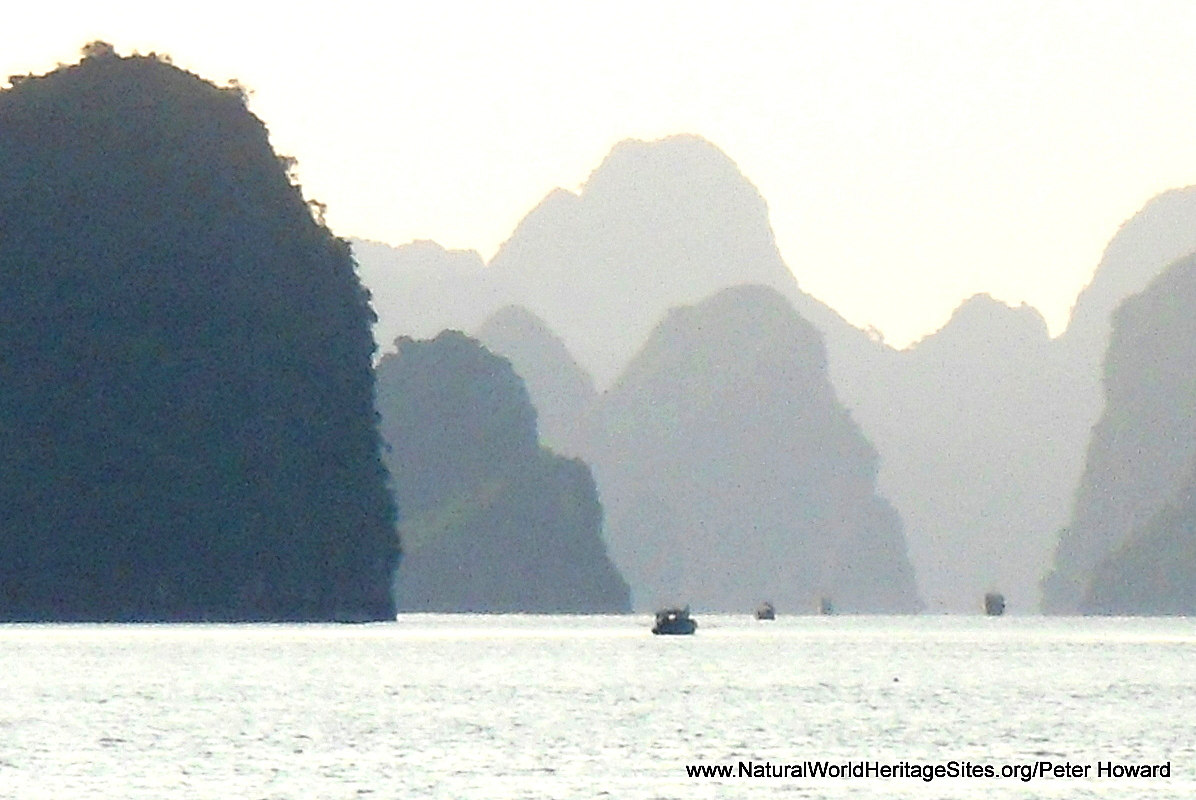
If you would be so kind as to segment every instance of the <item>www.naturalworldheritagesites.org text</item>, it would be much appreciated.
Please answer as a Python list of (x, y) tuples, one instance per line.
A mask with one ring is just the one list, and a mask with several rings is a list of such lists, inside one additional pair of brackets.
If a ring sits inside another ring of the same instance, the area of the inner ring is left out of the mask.
[(1043, 779), (1120, 778), (1171, 778), (1171, 763), (1147, 764), (1120, 763), (1109, 760), (1090, 763), (1040, 761), (997, 765), (979, 762), (954, 760), (942, 763), (859, 761), (833, 762), (822, 760), (787, 763), (741, 761), (737, 765), (686, 765), (687, 777), (695, 778), (887, 779), (915, 779), (929, 782), (936, 779), (959, 778), (1017, 778), (1024, 782)]

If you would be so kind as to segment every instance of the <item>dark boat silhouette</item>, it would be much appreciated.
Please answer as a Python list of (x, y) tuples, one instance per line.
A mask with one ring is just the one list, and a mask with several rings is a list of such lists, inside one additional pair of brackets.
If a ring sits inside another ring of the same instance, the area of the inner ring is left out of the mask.
[(697, 622), (690, 617), (690, 611), (688, 605), (684, 608), (669, 608), (656, 612), (655, 623), (652, 629), (652, 634), (663, 635), (684, 635), (693, 634), (697, 626)]
[(999, 616), (1004, 613), (1006, 606), (1006, 601), (1002, 594), (995, 592), (988, 592), (984, 598), (984, 603), (985, 613), (990, 616)]
[(776, 615), (775, 608), (771, 602), (766, 601), (756, 608), (755, 614), (756, 620), (775, 620)]

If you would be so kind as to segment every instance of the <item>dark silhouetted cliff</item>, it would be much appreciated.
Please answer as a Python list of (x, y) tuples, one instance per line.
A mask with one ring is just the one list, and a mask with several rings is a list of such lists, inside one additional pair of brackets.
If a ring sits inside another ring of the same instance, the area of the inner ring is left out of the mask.
[(1044, 584), (1045, 609), (1052, 612), (1099, 611), (1105, 613), (1173, 613), (1182, 606), (1196, 612), (1196, 596), (1190, 593), (1196, 565), (1191, 559), (1191, 500), (1193, 463), (1196, 458), (1196, 314), (1196, 255), (1174, 263), (1141, 293), (1124, 301), (1116, 311), (1104, 369), (1105, 404), (1102, 416), (1092, 431), (1083, 478), (1077, 491), (1071, 521), (1060, 537), (1054, 571)]
[(564, 455), (577, 456), (582, 452), (581, 430), (582, 422), (598, 396), (591, 378), (574, 360), (563, 344), (538, 317), (520, 306), (507, 306), (495, 313), (475, 333), (476, 338), (492, 352), (508, 359), (525, 384), (536, 409), (541, 442), (556, 452)]
[(631, 585), (636, 606), (649, 609), (665, 603), (688, 602), (701, 609), (746, 612), (768, 597), (784, 612), (813, 612), (824, 595), (843, 611), (910, 612), (920, 607), (899, 518), (891, 506), (875, 492), (877, 456), (834, 393), (827, 376), (825, 351), (819, 332), (796, 313), (787, 300), (768, 287), (750, 286), (726, 289), (697, 305), (672, 309), (612, 389), (603, 396), (592, 434), (591, 455), (601, 486), (612, 555)]
[(152, 56), (121, 58), (106, 45), (94, 44), (82, 62), (39, 77), (18, 78), (0, 96), (0, 463), (0, 617), (7, 619), (375, 619), (394, 615), (389, 590), (397, 545), (373, 410), (371, 313), (347, 246), (317, 221), (237, 89), (217, 87)]
[(458, 331), (445, 331), (430, 342), (399, 338), (395, 354), (384, 357), (378, 366), (378, 402), (384, 435), (390, 446), (387, 459), (403, 521), (404, 557), (398, 573), (396, 595), (400, 610), (431, 611), (592, 613), (628, 611), (628, 588), (607, 556), (602, 536), (602, 511), (589, 469), (583, 462), (555, 456), (537, 443), (536, 416), (524, 384), (509, 363)]

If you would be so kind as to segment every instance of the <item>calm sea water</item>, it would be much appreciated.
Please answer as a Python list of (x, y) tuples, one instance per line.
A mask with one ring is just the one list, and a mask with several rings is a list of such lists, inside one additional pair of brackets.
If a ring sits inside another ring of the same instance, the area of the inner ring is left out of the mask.
[[(0, 626), (0, 797), (9, 798), (595, 798), (1029, 798), (1196, 798), (1196, 620), (942, 617), (783, 617), (769, 624), (744, 617), (703, 617), (693, 637), (652, 637), (648, 617), (570, 617), (409, 615), (392, 624), (324, 626)], [(1090, 766), (1089, 778), (860, 778), (688, 777), (686, 766), (750, 763), (775, 769), (808, 761), (1004, 766), (1046, 761)], [(1170, 779), (1096, 778), (1096, 764), (1170, 763)]]

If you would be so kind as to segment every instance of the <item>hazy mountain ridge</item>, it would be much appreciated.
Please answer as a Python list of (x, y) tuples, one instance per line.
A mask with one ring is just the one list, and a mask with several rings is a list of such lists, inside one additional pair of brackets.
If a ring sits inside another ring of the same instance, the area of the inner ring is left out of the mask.
[(382, 351), (391, 351), (397, 337), (431, 338), (444, 329), (473, 330), (501, 304), (482, 259), (475, 251), (447, 250), (434, 242), (422, 240), (395, 247), (372, 241), (353, 239), (352, 245), (362, 283), (371, 288), (373, 306), (378, 318), (374, 327), (375, 338)]
[[(1196, 250), (1196, 186), (1167, 191), (1153, 198), (1119, 228), (1110, 241), (1090, 282), (1078, 295), (1067, 329), (1055, 341), (1060, 367), (1064, 371), (1073, 408), (1069, 429), (1065, 435), (1069, 440), (1079, 438), (1086, 453), (1105, 404), (1104, 366), (1116, 311), (1123, 301), (1141, 292), (1171, 264)], [(1076, 609), (1074, 596), (1070, 601), (1049, 600), (1048, 605), (1057, 610)], [(1084, 464), (1082, 460), (1074, 475), (1078, 492)]]
[[(1116, 232), (1090, 284), (1079, 294), (1068, 330), (1056, 341), (1070, 377), (1077, 424), (1084, 429), (1086, 454), (1066, 527), (1060, 531), (1052, 570), (1044, 581), (1044, 610), (1055, 613), (1076, 613), (1083, 607), (1094, 568), (1114, 551), (1124, 546), (1133, 529), (1167, 502), (1183, 467), (1173, 462), (1181, 453), (1171, 441), (1147, 441), (1165, 434), (1169, 423), (1150, 433), (1147, 428), (1172, 418), (1177, 409), (1160, 409), (1155, 419), (1130, 423), (1131, 435), (1144, 437), (1140, 444), (1147, 449), (1138, 454), (1117, 443), (1119, 437), (1129, 435), (1109, 429), (1134, 402), (1128, 399), (1138, 381), (1149, 387), (1159, 376), (1135, 372), (1129, 365), (1135, 347), (1119, 345), (1109, 331), (1121, 326), (1125, 310), (1137, 307), (1144, 295), (1156, 293), (1170, 264), (1196, 249), (1196, 186), (1166, 192), (1151, 200)], [(1148, 330), (1150, 312), (1130, 312), (1126, 329)], [(1134, 485), (1120, 484), (1110, 476), (1120, 469), (1133, 476)], [(1116, 370), (1124, 379), (1110, 385), (1109, 368), (1112, 361), (1121, 363)], [(1105, 403), (1114, 401), (1124, 407), (1111, 415)], [(1154, 447), (1159, 447), (1157, 469), (1149, 466)], [(1104, 508), (1113, 496), (1120, 499), (1113, 507)], [(1111, 492), (1110, 498), (1100, 499), (1101, 492)], [(1143, 341), (1141, 355), (1150, 352)], [(1140, 410), (1150, 405), (1144, 397)], [(1093, 372), (1104, 379), (1091, 380)]]
[[(369, 242), (354, 242), (363, 277), (374, 293), (383, 331), (397, 330), (404, 335), (430, 335), (427, 319), (446, 328), (475, 331), (482, 320), (505, 305), (521, 305), (544, 321), (601, 388), (610, 385), (670, 308), (699, 301), (724, 288), (750, 283), (772, 286), (792, 301), (799, 311), (835, 341), (830, 347), (884, 352), (890, 349), (850, 325), (831, 309), (803, 292), (777, 252), (764, 199), (727, 156), (700, 136), (679, 135), (653, 142), (627, 140), (616, 145), (577, 194), (563, 189), (552, 190), (521, 222), (484, 269), (463, 270), (449, 263), (466, 257), (423, 242), (391, 249), (390, 254)], [(428, 310), (408, 309), (409, 322), (387, 319), (408, 301), (397, 297), (405, 285), (435, 274), (444, 275), (441, 295), (426, 302)], [(861, 370), (846, 368), (853, 377)]]
[(388, 448), (386, 458), (404, 524), (400, 527), (405, 553), (396, 578), (396, 601), (400, 610), (456, 612), (622, 613), (629, 609), (628, 587), (608, 558), (602, 535), (603, 514), (590, 470), (584, 462), (560, 457), (541, 447), (537, 440), (536, 414), (526, 388), (509, 363), (460, 332), (446, 331), (429, 341), (398, 339), (396, 353), (384, 356), (378, 366), (378, 407)]
[(1039, 313), (1027, 306), (1014, 309), (982, 296), (963, 303), (945, 327), (900, 353), (850, 324), (830, 308), (801, 291), (776, 252), (763, 199), (726, 156), (699, 137), (679, 136), (656, 142), (626, 142), (616, 147), (578, 194), (557, 189), (526, 217), (485, 272), (486, 292), (526, 306), (560, 337), (576, 360), (601, 376), (629, 357), (668, 308), (702, 301), (717, 290), (754, 281), (777, 289), (823, 333), (834, 389), (880, 454), (879, 485), (901, 514), (923, 596), (935, 610), (967, 611), (976, 608), (983, 591), (1002, 590), (1016, 612), (1038, 607), (1039, 586), (1083, 469), (1088, 436), (1100, 408), (1099, 370), (1111, 307), (1166, 266), (1161, 259), (1190, 250), (1196, 225), (1196, 190), (1178, 190), (1157, 197), (1117, 232), (1090, 284), (1078, 298), (1069, 330), (1052, 342)]
[(1127, 298), (1141, 292), (1172, 263), (1196, 251), (1196, 185), (1166, 191), (1153, 198), (1119, 228), (1108, 244), (1090, 282), (1081, 290), (1073, 307), (1067, 330), (1059, 338), (1060, 343), (1080, 352), (1068, 354), (1086, 369), (1103, 362), (1116, 309)]
[[(975, 570), (984, 575), (960, 585), (956, 571), (936, 569), (943, 559), (922, 558), (922, 579), (935, 597), (952, 594), (956, 611), (972, 607), (991, 582), (1007, 583), (1003, 547), (1025, 548), (1017, 537), (1042, 539), (1038, 527), (1022, 521), (1025, 530), (991, 532), (994, 522), (959, 525), (959, 519), (980, 514), (994, 490), (954, 480), (962, 459), (983, 459), (987, 453), (967, 451), (967, 439), (952, 418), (940, 423), (915, 407), (917, 400), (938, 407), (959, 377), (949, 373), (929, 376), (940, 383), (926, 394), (912, 377), (926, 357), (900, 354), (802, 291), (777, 252), (764, 200), (728, 157), (699, 137), (679, 136), (652, 143), (629, 141), (616, 147), (577, 195), (561, 190), (552, 193), (526, 217), (487, 269), (488, 286), (504, 284), (500, 292), (527, 306), (561, 336), (572, 355), (589, 368), (608, 372), (635, 351), (669, 308), (703, 301), (721, 289), (753, 282), (773, 287), (822, 332), (836, 392), (881, 453), (881, 484), (905, 518), (912, 553), (942, 547), (941, 535), (963, 541), (980, 534), (988, 566)], [(1059, 500), (1060, 515), (1045, 517), (1047, 536), (1053, 535), (1067, 502)], [(910, 444), (909, 428), (916, 423), (919, 438), (908, 454), (895, 451)], [(968, 555), (968, 542), (947, 541), (954, 554)], [(945, 449), (957, 454), (951, 462), (927, 454)], [(1036, 484), (1040, 475), (1019, 473), (1013, 480)], [(1038, 574), (1022, 581), (1035, 596)], [(994, 378), (980, 395), (991, 405)], [(1023, 609), (1034, 601), (1010, 589)], [(1027, 367), (1033, 375), (1044, 375), (1042, 363)], [(953, 493), (936, 492), (943, 484), (957, 487)], [(950, 339), (959, 327), (951, 327), (942, 336)], [(964, 464), (975, 475), (983, 470)], [(934, 493), (937, 503), (922, 500)], [(935, 350), (928, 342), (921, 353)]]
[(781, 260), (774, 243), (763, 198), (722, 152), (699, 136), (680, 135), (653, 142), (629, 140), (617, 144), (577, 195), (557, 190), (523, 220), (489, 265), (504, 282), (512, 296), (546, 321), (601, 387), (610, 385), (670, 307), (699, 301), (721, 289), (746, 282), (774, 286), (788, 295), (797, 291), (796, 281)]

